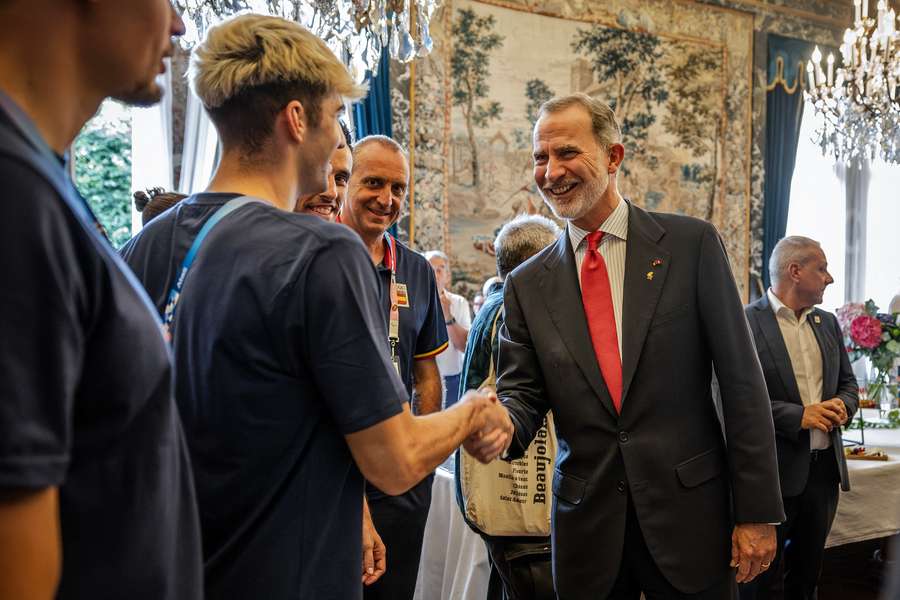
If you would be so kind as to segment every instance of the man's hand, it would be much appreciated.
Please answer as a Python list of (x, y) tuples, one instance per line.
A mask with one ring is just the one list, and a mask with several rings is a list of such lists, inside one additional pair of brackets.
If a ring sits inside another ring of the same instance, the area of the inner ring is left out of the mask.
[(487, 403), (482, 409), (476, 431), (464, 441), (463, 446), (467, 452), (481, 462), (487, 464), (505, 451), (510, 445), (514, 431), (514, 426), (505, 407), (500, 404), (495, 392), (492, 388), (485, 387), (477, 393), (487, 398)]
[(776, 550), (776, 533), (774, 525), (749, 523), (736, 525), (733, 531), (732, 540), (732, 553), (731, 568), (737, 568), (736, 582), (741, 583), (747, 583), (769, 567), (775, 556)]
[(443, 315), (445, 321), (449, 320), (452, 316), (451, 311), (451, 301), (445, 289), (441, 288), (439, 290), (439, 298), (442, 308)]
[(828, 434), (835, 426), (841, 426), (846, 420), (847, 415), (846, 408), (841, 400), (837, 398), (804, 407), (801, 423), (801, 429), (817, 429)]
[(373, 524), (367, 502), (364, 497), (363, 512), (362, 543), (363, 551), (363, 563), (362, 582), (367, 586), (377, 581), (386, 572), (386, 549)]
[(836, 426), (840, 426), (845, 424), (849, 417), (845, 403), (841, 398), (835, 397), (821, 403), (822, 404), (831, 407), (833, 411), (837, 413), (838, 417), (838, 421), (835, 422)]

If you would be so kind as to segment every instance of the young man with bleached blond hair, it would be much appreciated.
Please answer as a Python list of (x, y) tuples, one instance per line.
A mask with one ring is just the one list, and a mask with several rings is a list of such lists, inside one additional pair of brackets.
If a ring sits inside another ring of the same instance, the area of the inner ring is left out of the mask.
[(341, 137), (338, 120), (346, 100), (356, 100), (364, 93), (324, 43), (299, 25), (273, 16), (243, 15), (212, 28), (195, 53), (191, 70), (193, 83), (222, 140), (222, 158), (209, 186), (153, 221), (123, 249), (124, 256), (148, 290), (169, 327), (177, 367), (176, 392), (194, 467), (202, 531), (207, 598), (281, 598), (354, 599), (385, 570), (384, 556), (364, 558), (360, 533), (363, 528), (363, 476), (391, 494), (401, 493), (426, 476), (469, 436), (497, 452), (506, 441), (504, 432), (482, 431), (502, 415), (495, 398), (473, 393), (456, 410), (428, 418), (414, 418), (405, 403), (407, 395), (388, 355), (386, 322), (382, 314), (375, 271), (364, 247), (350, 229), (293, 211), (298, 197), (325, 191), (330, 159)]

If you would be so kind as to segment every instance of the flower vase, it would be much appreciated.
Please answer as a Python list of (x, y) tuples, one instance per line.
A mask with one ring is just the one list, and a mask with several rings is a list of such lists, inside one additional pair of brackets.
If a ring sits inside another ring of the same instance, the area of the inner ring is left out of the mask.
[(889, 412), (897, 407), (896, 392), (895, 386), (891, 384), (888, 373), (884, 373), (877, 370), (873, 370), (867, 389), (868, 398), (874, 402), (879, 411), (880, 417), (887, 418)]

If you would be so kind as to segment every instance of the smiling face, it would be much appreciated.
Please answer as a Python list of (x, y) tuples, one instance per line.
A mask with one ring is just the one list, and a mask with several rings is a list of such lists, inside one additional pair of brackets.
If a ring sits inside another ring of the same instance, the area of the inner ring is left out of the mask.
[(315, 215), (329, 222), (334, 221), (346, 199), (350, 175), (352, 167), (352, 154), (350, 148), (342, 142), (332, 156), (330, 165), (331, 171), (328, 177), (328, 187), (326, 192), (300, 197), (295, 208), (295, 212)]
[[(610, 186), (610, 157), (607, 151), (601, 147), (593, 132), (590, 115), (583, 106), (574, 105), (556, 112), (543, 114), (536, 124), (533, 136), (534, 179), (545, 202), (559, 219), (578, 220), (590, 212)], [(613, 173), (618, 165), (613, 163)]]
[(381, 235), (399, 218), (401, 206), (406, 196), (409, 177), (409, 168), (406, 158), (394, 148), (377, 142), (371, 142), (356, 149), (347, 200), (342, 211), (342, 222), (356, 231), (364, 241), (371, 242)]
[(333, 92), (322, 98), (317, 123), (312, 123), (310, 116), (306, 117), (307, 131), (300, 147), (298, 167), (300, 178), (300, 194), (305, 196), (323, 193), (327, 191), (332, 157), (339, 145), (344, 139), (339, 120), (344, 111), (343, 99), (337, 94)]

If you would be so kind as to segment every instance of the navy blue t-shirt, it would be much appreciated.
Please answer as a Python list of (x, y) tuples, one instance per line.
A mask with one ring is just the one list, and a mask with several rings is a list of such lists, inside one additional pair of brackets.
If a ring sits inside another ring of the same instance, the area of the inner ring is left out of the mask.
[[(253, 202), (234, 211), (210, 230), (186, 279), (173, 324), (178, 403), (191, 452), (201, 517), (208, 598), (282, 598), (361, 599), (361, 524), (363, 481), (343, 437), (399, 414), (408, 397), (390, 361), (375, 269), (359, 238), (346, 227), (323, 222), (317, 217), (285, 212), (265, 203)], [(123, 254), (161, 311), (173, 279), (202, 224), (233, 195), (200, 193), (187, 199), (154, 220), (123, 249)]]
[[(399, 301), (399, 349), (397, 353), (401, 377), (410, 397), (413, 393), (414, 380), (413, 369), (414, 361), (436, 357), (448, 346), (448, 335), (439, 298), (433, 269), (424, 257), (398, 241), (394, 240), (397, 255), (396, 280), (401, 291)], [(389, 319), (391, 271), (388, 244), (385, 240), (386, 251), (384, 260), (377, 268), (382, 288), (382, 309), (385, 319)]]
[[(448, 346), (448, 335), (439, 298), (433, 269), (424, 257), (398, 241), (392, 240), (397, 256), (395, 275), (399, 290), (398, 307), (400, 320), (398, 333), (399, 341), (397, 353), (400, 374), (408, 396), (412, 398), (414, 387), (414, 361), (433, 358)], [(385, 256), (381, 264), (376, 266), (381, 287), (381, 311), (386, 323), (388, 323), (391, 303), (390, 294), (391, 272), (388, 240), (385, 240)], [(370, 501), (380, 501), (387, 495), (369, 483), (366, 492)], [(430, 488), (432, 482), (428, 476), (416, 486)]]
[(8, 113), (0, 110), (0, 295), (0, 491), (58, 488), (62, 543), (62, 575), (57, 598), (198, 600), (203, 597), (200, 532), (187, 452), (174, 400), (171, 363), (158, 316), (137, 281), (96, 229), (82, 200), (75, 195), (59, 161), (36, 136), (29, 120), (6, 98), (0, 98)]

